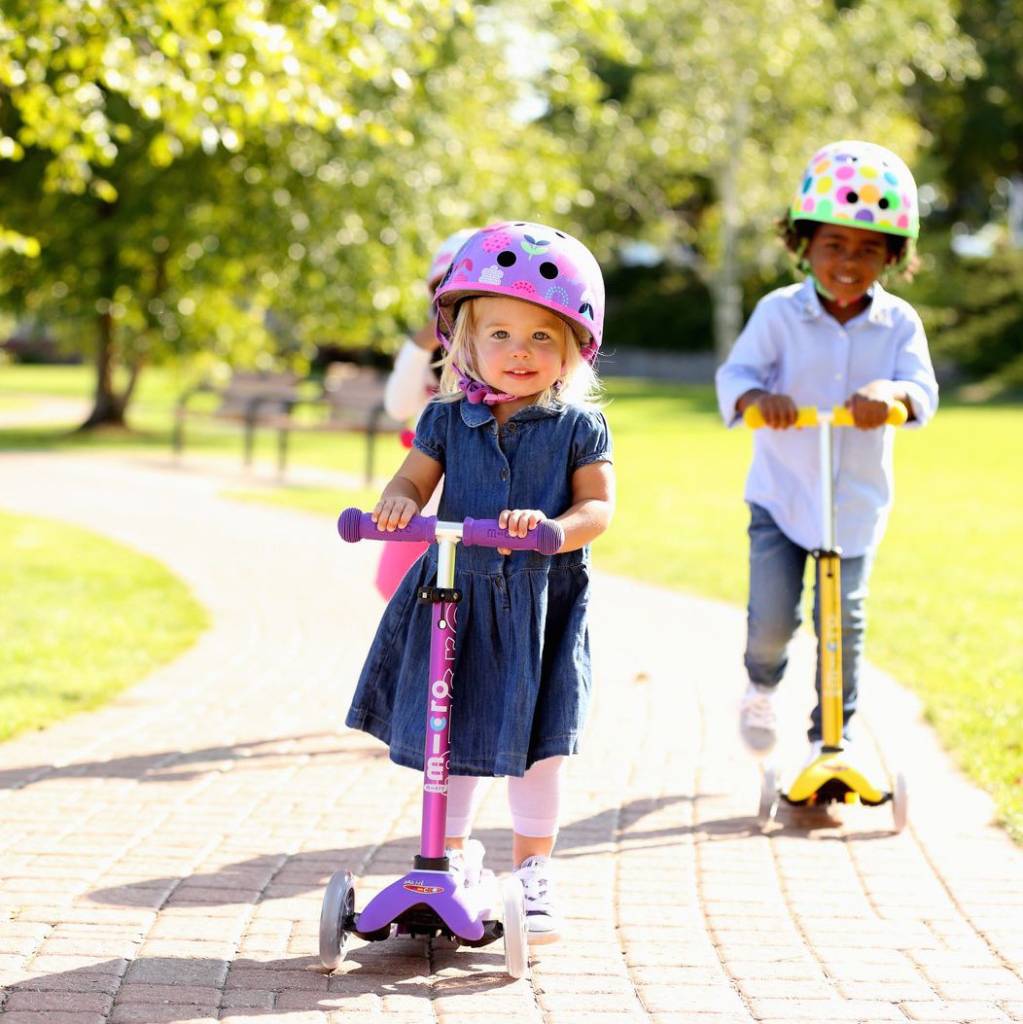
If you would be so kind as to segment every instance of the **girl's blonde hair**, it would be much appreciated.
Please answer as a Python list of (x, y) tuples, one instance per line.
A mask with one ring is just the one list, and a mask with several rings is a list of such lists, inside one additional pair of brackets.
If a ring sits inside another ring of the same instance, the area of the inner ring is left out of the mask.
[[(558, 316), (563, 328), (562, 344), (564, 371), (558, 383), (546, 389), (537, 396), (534, 404), (545, 406), (573, 405), (596, 408), (602, 395), (602, 387), (593, 366), (582, 358), (581, 351), (582, 342), (570, 324)], [(477, 305), (481, 297), (464, 299), (459, 305), (448, 348), (437, 365), (441, 369), (438, 401), (455, 401), (463, 397), (456, 366), (474, 380), (482, 380), (475, 357), (475, 338), (477, 327)]]

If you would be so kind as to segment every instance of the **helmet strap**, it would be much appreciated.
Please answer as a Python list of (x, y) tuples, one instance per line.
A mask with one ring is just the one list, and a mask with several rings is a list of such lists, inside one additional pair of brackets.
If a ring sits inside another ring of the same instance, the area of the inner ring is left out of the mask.
[(835, 296), (822, 285), (812, 272), (808, 272), (808, 276), (818, 294), (823, 298), (829, 301), (835, 301)]
[[(459, 388), (471, 404), (481, 404), (492, 405), (515, 400), (515, 396), (497, 391), (489, 385), (470, 376), (456, 363), (452, 362), (451, 367), (455, 373)], [(435, 333), (438, 341), (447, 352), (449, 349), (449, 340), (440, 329), (440, 310), (438, 310), (438, 316), (435, 320)]]

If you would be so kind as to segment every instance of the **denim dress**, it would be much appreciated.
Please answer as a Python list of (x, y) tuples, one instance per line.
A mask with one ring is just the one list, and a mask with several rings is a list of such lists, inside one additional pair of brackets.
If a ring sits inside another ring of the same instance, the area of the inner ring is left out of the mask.
[[(456, 586), (463, 594), (459, 609), (451, 729), (450, 773), (471, 776), (522, 775), (534, 761), (576, 752), (589, 701), (591, 680), (587, 611), (589, 595), (589, 548), (551, 556), (525, 551), (503, 556), (490, 548), (457, 546)], [(572, 473), (582, 466), (611, 459), (611, 438), (603, 414), (570, 406), (526, 406), (499, 428), (489, 406), (462, 401), (430, 403), (417, 425), (415, 446), (444, 467), (444, 482), (439, 511), (440, 520), (497, 518), (503, 509), (539, 509), (552, 519), (572, 505)], [(417, 590), (436, 581), (437, 549), (434, 544), (406, 575), (385, 610), (359, 680), (345, 723), (385, 741), (394, 763), (423, 770), (432, 606), (418, 603)]]

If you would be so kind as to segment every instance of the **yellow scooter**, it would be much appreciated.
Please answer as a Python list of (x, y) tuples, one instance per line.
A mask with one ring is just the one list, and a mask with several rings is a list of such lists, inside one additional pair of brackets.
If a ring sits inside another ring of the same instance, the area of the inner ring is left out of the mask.
[[(820, 755), (801, 769), (786, 789), (779, 787), (776, 769), (769, 765), (763, 770), (758, 819), (763, 828), (773, 819), (780, 799), (793, 806), (821, 806), (833, 803), (860, 803), (874, 807), (891, 801), (895, 832), (901, 832), (907, 823), (908, 796), (905, 778), (900, 771), (889, 781), (889, 790), (876, 785), (843, 749), (843, 700), (840, 562), (841, 552), (835, 541), (832, 458), (832, 428), (854, 426), (850, 409), (837, 406), (829, 411), (811, 407), (799, 409), (795, 427), (800, 428), (816, 427), (819, 432), (819, 461), (821, 485), (822, 548), (813, 552), (817, 564), (820, 629), (822, 744)], [(766, 425), (758, 407), (750, 406), (744, 412), (744, 423), (755, 430)], [(908, 414), (904, 404), (896, 403), (889, 413), (887, 424), (898, 427), (907, 421)]]

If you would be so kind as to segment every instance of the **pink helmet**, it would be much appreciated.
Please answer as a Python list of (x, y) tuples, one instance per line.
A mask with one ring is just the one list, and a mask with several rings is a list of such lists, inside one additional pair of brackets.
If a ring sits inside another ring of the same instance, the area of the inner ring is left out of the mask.
[(501, 222), (476, 231), (459, 249), (435, 293), (438, 316), (438, 329), (444, 341), (449, 338), (453, 325), (455, 308), (461, 300), (475, 296), (496, 295), (523, 299), (551, 310), (569, 323), (579, 340), (583, 358), (592, 363), (601, 345), (605, 300), (603, 279), (599, 266), (590, 251), (574, 237), (548, 226), (525, 222)]
[(447, 270), (454, 256), (465, 242), (475, 233), (475, 229), (465, 228), (457, 231), (450, 235), (442, 242), (433, 255), (431, 265), (426, 279), (428, 287), (432, 290), (441, 279)]

